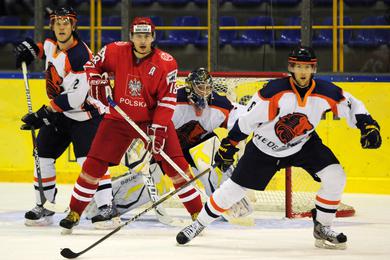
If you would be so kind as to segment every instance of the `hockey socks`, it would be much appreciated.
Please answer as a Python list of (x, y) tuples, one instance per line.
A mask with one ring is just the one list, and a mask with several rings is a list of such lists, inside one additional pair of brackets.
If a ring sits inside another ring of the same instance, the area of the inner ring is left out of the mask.
[[(177, 193), (180, 200), (183, 204), (184, 206), (191, 215), (192, 216), (200, 212), (203, 206), (199, 192), (194, 188), (190, 186)], [(183, 185), (183, 183), (179, 184), (174, 184), (175, 189), (177, 189)]]
[(78, 178), (73, 190), (71, 198), (70, 207), (71, 210), (76, 212), (80, 215), (81, 215), (85, 208), (89, 203), (92, 199), (97, 189), (98, 185), (96, 182), (96, 184), (92, 184), (88, 182), (83, 178), (82, 179), (81, 174)]

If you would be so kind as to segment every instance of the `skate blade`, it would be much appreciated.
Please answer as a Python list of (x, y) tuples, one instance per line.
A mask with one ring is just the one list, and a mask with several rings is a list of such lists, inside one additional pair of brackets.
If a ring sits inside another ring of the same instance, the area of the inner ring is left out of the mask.
[(47, 226), (53, 224), (53, 217), (51, 216), (47, 216), (40, 219), (36, 220), (25, 219), (25, 226), (33, 227), (34, 226)]
[(336, 244), (330, 242), (326, 240), (320, 239), (316, 239), (315, 242), (315, 246), (318, 248), (328, 249), (339, 250), (345, 250), (347, 247), (346, 243), (342, 243)]
[(110, 220), (97, 222), (93, 223), (95, 229), (100, 230), (109, 230), (114, 229), (121, 225), (122, 224), (120, 219), (119, 217), (115, 217)]

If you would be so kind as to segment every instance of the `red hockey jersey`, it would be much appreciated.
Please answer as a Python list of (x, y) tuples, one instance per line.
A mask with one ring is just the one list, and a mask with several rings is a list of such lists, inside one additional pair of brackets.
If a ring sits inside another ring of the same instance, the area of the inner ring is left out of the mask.
[[(115, 42), (109, 44), (102, 48), (92, 61), (88, 62), (84, 67), (87, 73), (88, 81), (93, 74), (100, 74), (107, 72), (110, 76), (114, 76), (113, 97), (114, 101), (125, 111), (130, 118), (136, 122), (151, 122), (165, 127), (171, 119), (173, 114), (176, 102), (176, 91), (177, 65), (176, 61), (171, 55), (156, 48), (146, 57), (139, 59), (133, 55), (132, 44), (128, 42)], [(110, 113), (104, 116), (113, 119), (124, 120), (114, 109), (110, 108)]]

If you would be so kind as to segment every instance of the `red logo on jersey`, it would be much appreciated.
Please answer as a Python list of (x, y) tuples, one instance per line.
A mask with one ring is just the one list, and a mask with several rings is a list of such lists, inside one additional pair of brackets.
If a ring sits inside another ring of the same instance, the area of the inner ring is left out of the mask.
[(167, 61), (172, 61), (173, 59), (173, 57), (169, 54), (165, 52), (161, 52), (160, 54), (160, 58), (161, 56), (162, 60)]
[(48, 67), (45, 74), (46, 74), (46, 88), (47, 94), (50, 99), (52, 99), (56, 97), (65, 90), (64, 89), (61, 85), (63, 82), (63, 78), (59, 76), (59, 75), (54, 65), (50, 62), (49, 61), (48, 66)]
[(282, 117), (278, 121), (275, 126), (275, 132), (279, 139), (282, 143), (286, 144), (296, 137), (300, 136), (313, 129), (313, 125), (309, 121), (306, 115), (301, 113), (292, 113), (294, 114), (289, 114)]

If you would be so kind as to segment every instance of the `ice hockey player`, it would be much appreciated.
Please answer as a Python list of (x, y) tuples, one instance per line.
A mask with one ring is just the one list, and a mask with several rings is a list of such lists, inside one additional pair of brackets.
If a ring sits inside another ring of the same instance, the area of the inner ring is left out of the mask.
[[(46, 75), (46, 91), (51, 103), (41, 107), (37, 112), (25, 115), (22, 119), (24, 123), (21, 130), (28, 130), (32, 127), (40, 129), (37, 139), (38, 154), (41, 171), (44, 194), (47, 200), (54, 203), (57, 192), (55, 162), (72, 142), (77, 161), (81, 166), (84, 162), (100, 121), (105, 110), (105, 106), (99, 101), (87, 96), (89, 87), (83, 66), (92, 56), (91, 52), (87, 46), (78, 36), (76, 31), (77, 25), (77, 14), (72, 8), (59, 8), (50, 15), (50, 28), (54, 34), (42, 43), (36, 43), (31, 39), (27, 39), (16, 46), (15, 50), (17, 67), (20, 68), (23, 61), (28, 65), (38, 58), (45, 59)], [(25, 214), (26, 225), (30, 226), (51, 224), (54, 212), (43, 207), (39, 194), (37, 176), (35, 171), (34, 176), (34, 184), (37, 206)], [(112, 198), (110, 177), (108, 173), (99, 181), (99, 190), (95, 198), (103, 213), (107, 213), (110, 208)], [(93, 222), (110, 221), (111, 217), (107, 215), (103, 216), (99, 214), (93, 218)]]
[[(92, 96), (101, 100), (104, 104), (108, 104), (107, 96), (111, 96), (111, 87), (105, 75), (109, 73), (115, 75), (115, 87), (112, 92), (112, 98), (127, 115), (144, 131), (151, 137), (152, 141), (148, 145), (156, 160), (161, 162), (164, 171), (171, 179), (176, 189), (186, 182), (159, 154), (162, 150), (190, 177), (189, 167), (183, 156), (178, 139), (169, 137), (176, 134), (173, 124), (171, 120), (176, 101), (176, 91), (177, 65), (175, 59), (169, 54), (152, 46), (155, 39), (155, 27), (150, 18), (136, 17), (130, 27), (130, 42), (114, 42), (102, 48), (92, 61), (88, 62), (85, 66)], [(98, 182), (107, 170), (108, 166), (119, 164), (122, 157), (126, 151), (133, 139), (139, 137), (138, 133), (130, 126), (116, 110), (110, 108), (110, 113), (106, 114), (100, 125), (88, 155), (74, 189), (70, 204), (71, 211), (65, 219), (61, 220), (60, 225), (67, 233), (77, 224), (82, 213), (96, 190)], [(192, 215), (199, 213), (202, 207), (200, 195), (192, 186), (180, 192), (179, 197), (188, 211)]]
[(368, 149), (380, 148), (381, 142), (380, 129), (378, 124), (368, 112), (362, 102), (332, 83), (327, 81), (313, 78), (317, 68), (317, 60), (313, 50), (309, 47), (300, 46), (292, 50), (288, 59), (288, 69), (292, 76), (271, 81), (256, 94), (247, 105), (247, 113), (242, 114), (221, 144), (215, 159), (215, 163), (220, 163), (221, 167), (228, 167), (233, 161), (233, 156), (237, 150), (235, 146), (238, 141), (242, 140), (253, 132), (254, 136), (246, 146), (244, 154), (240, 159), (231, 177), (220, 186), (207, 201), (196, 221), (179, 232), (176, 238), (178, 244), (185, 244), (198, 235), (208, 225), (219, 216), (228, 208), (244, 196), (246, 189), (264, 190), (271, 179), (278, 170), (289, 166), (302, 167), (314, 178), (320, 178), (321, 186), (316, 196), (313, 212), (315, 246), (322, 248), (337, 249), (346, 249), (347, 236), (332, 229), (332, 225), (343, 191), (346, 179), (345, 173), (338, 160), (331, 150), (323, 144), (320, 138), (314, 131), (319, 123), (324, 112), (331, 110), (337, 116), (346, 118), (349, 125), (360, 130), (361, 134), (360, 142), (363, 148)]

